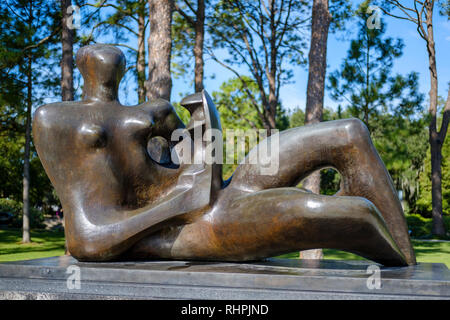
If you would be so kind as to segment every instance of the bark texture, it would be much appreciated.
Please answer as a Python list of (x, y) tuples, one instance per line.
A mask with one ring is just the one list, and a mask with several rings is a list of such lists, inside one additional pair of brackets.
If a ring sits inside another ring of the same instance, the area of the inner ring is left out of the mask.
[(72, 0), (61, 0), (62, 17), (62, 32), (61, 36), (62, 48), (61, 73), (61, 91), (62, 101), (74, 101), (73, 76), (73, 30), (69, 27), (68, 23), (70, 16), (66, 10), (72, 5)]
[(171, 34), (171, 29), (173, 2), (169, 0), (149, 0), (150, 26), (150, 31), (148, 41), (148, 48), (149, 52), (148, 59), (148, 80), (146, 83), (146, 94), (148, 99), (153, 99), (160, 98), (170, 100), (171, 88), (172, 86), (170, 70), (171, 52), (172, 43)]
[(145, 69), (146, 65), (145, 56), (145, 34), (146, 24), (145, 13), (146, 15), (145, 8), (145, 4), (146, 0), (139, 0), (138, 13), (138, 48), (137, 67), (138, 89), (138, 97), (139, 103), (144, 103), (146, 95), (145, 82), (146, 78)]

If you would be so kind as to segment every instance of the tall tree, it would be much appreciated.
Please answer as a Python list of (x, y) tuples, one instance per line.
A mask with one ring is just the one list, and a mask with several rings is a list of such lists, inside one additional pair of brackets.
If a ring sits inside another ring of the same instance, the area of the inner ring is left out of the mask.
[[(330, 25), (333, 17), (329, 11), (329, 0), (314, 0), (312, 8), (312, 17), (311, 30), (310, 49), (308, 57), (309, 65), (308, 73), (307, 94), (305, 116), (305, 124), (312, 124), (322, 121), (326, 71), (327, 59), (327, 42)], [(332, 1), (333, 7), (335, 27), (347, 16), (346, 12), (350, 9), (344, 1)], [(303, 183), (303, 187), (315, 193), (320, 193), (320, 172), (318, 171), (311, 174)], [(321, 249), (304, 251), (300, 253), (300, 258), (311, 259), (318, 259), (323, 257)]]
[(71, 21), (70, 19), (72, 14), (69, 9), (71, 8), (72, 4), (72, 0), (61, 0), (62, 28), (62, 33), (61, 37), (62, 47), (61, 72), (61, 91), (62, 101), (74, 101), (73, 73), (73, 28), (70, 23)]
[(322, 120), (326, 68), (327, 54), (327, 45), (328, 33), (331, 17), (329, 10), (328, 0), (314, 0), (312, 10), (311, 38), (310, 49), (308, 57), (309, 61), (306, 108), (305, 115), (305, 124), (317, 123)]
[[(216, 48), (227, 49), (230, 59), (219, 59), (212, 48), (208, 48), (210, 56), (221, 65), (231, 71), (242, 83), (248, 95), (252, 99), (252, 104), (266, 129), (272, 129), (277, 127), (277, 113), (280, 108), (280, 88), (292, 78), (292, 65), (299, 65), (305, 63), (304, 50), (306, 37), (304, 33), (309, 18), (306, 13), (309, 8), (308, 1), (280, 0), (239, 1), (223, 0), (217, 3), (209, 28), (213, 40), (212, 45)], [(252, 78), (258, 84), (259, 99), (247, 87), (243, 75), (245, 71), (249, 72)]]
[[(62, 30), (61, 40), (62, 44), (61, 74), (61, 93), (62, 101), (74, 101), (73, 73), (73, 24), (70, 22), (73, 22), (71, 15), (74, 13), (69, 10), (72, 8), (72, 0), (61, 0)], [(65, 245), (65, 254), (68, 256), (69, 252), (66, 238)]]
[[(14, 17), (8, 31), (17, 34), (11, 45), (10, 49), (20, 56), (23, 61), (22, 65), (11, 66), (5, 65), (25, 87), (23, 93), (25, 105), (25, 140), (23, 162), (23, 243), (31, 242), (30, 235), (30, 175), (31, 137), (31, 115), (33, 106), (35, 102), (39, 102), (35, 88), (36, 83), (39, 83), (41, 88), (43, 88), (55, 85), (54, 81), (55, 77), (50, 76), (52, 70), (48, 59), (52, 52), (51, 46), (55, 44), (59, 39), (58, 35), (61, 30), (61, 26), (60, 11), (55, 8), (51, 5), (42, 0), (17, 0), (13, 1), (9, 1), (5, 4), (9, 15)], [(36, 67), (46, 67), (50, 69), (40, 70)], [(57, 83), (55, 88), (59, 88)]]
[[(413, 0), (413, 6), (409, 7), (397, 1), (393, 1), (387, 0), (386, 3), (392, 7), (398, 9), (398, 14), (382, 8), (385, 13), (393, 17), (413, 22), (419, 35), (425, 42), (428, 55), (428, 62), (430, 77), (429, 106), (428, 110), (430, 119), (429, 128), (429, 139), (431, 159), (432, 205), (432, 233), (440, 236), (444, 236), (446, 232), (442, 214), (443, 214), (442, 199), (442, 149), (447, 133), (450, 120), (450, 83), (447, 98), (443, 112), (442, 123), (439, 130), (437, 123), (438, 105), (438, 78), (436, 60), (436, 53), (433, 18), (436, 5), (436, 1), (432, 0), (417, 1)], [(450, 7), (450, 3), (444, 2), (441, 13), (448, 15)]]
[[(416, 202), (416, 212), (417, 212), (426, 217), (432, 216), (432, 199), (431, 160), (431, 155), (428, 149), (427, 152), (424, 165), (424, 169), (420, 172), (420, 176), (418, 180), (419, 187), (418, 198)], [(450, 139), (446, 138), (442, 148), (442, 173), (443, 215), (450, 215)], [(442, 122), (442, 111), (438, 121), (438, 122)]]
[[(26, 45), (26, 23), (13, 13), (6, 2), (0, 2), (0, 29), (5, 31), (0, 34), (0, 151), (0, 182), (0, 198), (7, 198), (16, 203), (21, 203), (23, 196), (23, 171), (25, 136), (26, 108), (26, 90), (27, 82), (24, 74), (27, 58), (23, 50)], [(35, 205), (46, 207), (50, 202), (55, 203), (51, 197), (52, 187), (32, 147), (30, 153), (30, 181), (32, 181), (29, 194), (30, 206)], [(17, 215), (23, 215), (23, 205), (18, 208)]]
[[(305, 124), (312, 124), (322, 121), (324, 91), (324, 87), (326, 71), (326, 60), (328, 31), (331, 18), (328, 5), (328, 0), (314, 0), (312, 10), (311, 39), (309, 55), (309, 64), (307, 90), (306, 110), (305, 115)], [(303, 182), (303, 187), (310, 190), (315, 193), (320, 193), (320, 172), (314, 172)], [(307, 259), (321, 259), (323, 255), (321, 248), (313, 250), (300, 251), (300, 258)]]
[(329, 87), (332, 98), (338, 101), (344, 101), (352, 116), (360, 118), (372, 133), (373, 129), (372, 119), (374, 122), (378, 114), (385, 112), (410, 116), (421, 110), (421, 105), (423, 98), (418, 89), (418, 73), (412, 72), (406, 76), (398, 75), (391, 75), (391, 71), (395, 59), (400, 57), (404, 46), (401, 40), (384, 36), (386, 26), (383, 22), (380, 29), (367, 29), (366, 22), (368, 17), (367, 10), (367, 3), (364, 3), (357, 12), (359, 18), (358, 25), (358, 33), (356, 39), (352, 40), (347, 55), (339, 70), (332, 72), (329, 77)]
[(206, 5), (205, 0), (197, 0), (196, 9), (189, 0), (184, 0), (182, 1), (175, 2), (175, 9), (188, 24), (190, 28), (194, 30), (194, 48), (193, 50), (195, 63), (194, 70), (194, 84), (195, 92), (201, 91), (204, 87), (203, 83), (204, 77), (204, 59), (203, 55), (204, 50), (205, 30), (205, 9)]
[(150, 27), (150, 31), (148, 39), (148, 48), (149, 52), (148, 59), (148, 79), (146, 83), (147, 97), (149, 99), (162, 98), (170, 101), (170, 98), (172, 85), (170, 69), (172, 42), (171, 26), (172, 22), (173, 0), (149, 0)]
[(146, 97), (145, 83), (146, 79), (146, 63), (145, 40), (146, 31), (148, 20), (146, 17), (146, 0), (139, 0), (137, 5), (138, 23), (138, 45), (137, 60), (137, 64), (136, 71), (137, 69), (138, 88), (138, 99), (139, 103), (144, 102)]

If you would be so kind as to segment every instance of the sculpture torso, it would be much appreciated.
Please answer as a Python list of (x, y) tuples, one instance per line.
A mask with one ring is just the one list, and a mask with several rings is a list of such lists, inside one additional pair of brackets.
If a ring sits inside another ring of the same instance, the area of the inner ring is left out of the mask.
[[(41, 107), (35, 114), (35, 139), (39, 154), (52, 182), (60, 195), (64, 195), (61, 201), (70, 207), (78, 206), (94, 208), (122, 207), (133, 209), (146, 205), (167, 193), (174, 187), (181, 168), (173, 165), (161, 165), (150, 159), (147, 153), (147, 142), (150, 137), (160, 136), (169, 141), (172, 130), (184, 127), (170, 104), (161, 99), (135, 107), (124, 107), (117, 102), (103, 103), (80, 103), (72, 102), (51, 104)], [(52, 127), (50, 131), (40, 129)], [(76, 205), (71, 203), (76, 201)]]

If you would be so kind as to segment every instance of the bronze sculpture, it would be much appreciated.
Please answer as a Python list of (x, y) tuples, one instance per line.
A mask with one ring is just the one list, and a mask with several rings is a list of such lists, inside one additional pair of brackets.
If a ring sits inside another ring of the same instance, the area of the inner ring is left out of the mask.
[[(159, 99), (133, 107), (121, 106), (116, 95), (125, 69), (125, 57), (119, 49), (105, 44), (82, 47), (77, 54), (77, 64), (84, 78), (83, 98), (82, 102), (65, 102), (41, 106), (35, 113), (33, 123), (34, 142), (43, 165), (60, 199), (65, 212), (67, 241), (70, 253), (80, 261), (104, 261), (126, 259), (170, 259), (238, 261), (258, 259), (295, 251), (316, 248), (334, 248), (352, 252), (388, 266), (412, 265), (415, 260), (401, 206), (389, 175), (375, 149), (364, 123), (355, 119), (333, 121), (287, 130), (280, 133), (279, 171), (277, 175), (261, 175), (256, 164), (240, 164), (229, 181), (222, 181), (222, 166), (218, 163), (177, 164), (170, 160), (169, 153), (177, 148), (177, 143), (171, 141), (171, 135), (177, 128), (188, 134), (200, 125), (202, 129), (221, 129), (218, 113), (206, 92), (191, 94), (180, 103), (191, 112), (191, 121), (185, 126), (167, 101)], [(334, 196), (315, 195), (292, 187), (312, 171), (329, 166), (336, 168), (342, 176), (341, 190)], [(258, 146), (249, 153), (257, 152)]]

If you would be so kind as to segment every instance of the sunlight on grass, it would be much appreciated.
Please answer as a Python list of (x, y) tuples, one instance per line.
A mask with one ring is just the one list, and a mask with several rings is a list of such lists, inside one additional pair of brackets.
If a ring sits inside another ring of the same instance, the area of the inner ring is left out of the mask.
[[(418, 262), (441, 263), (445, 263), (449, 269), (450, 267), (450, 242), (434, 242), (428, 241), (412, 240), (416, 256)], [(324, 249), (324, 259), (343, 260), (368, 260), (354, 254), (342, 251), (330, 249)], [(300, 256), (298, 252), (295, 252), (287, 254), (277, 257), (278, 258), (283, 258), (296, 259)]]
[(32, 242), (29, 244), (21, 244), (22, 237), (21, 230), (0, 230), (0, 262), (5, 261), (10, 261), (34, 259), (62, 255), (64, 254), (64, 245), (65, 241), (63, 232), (45, 231), (31, 231), (31, 238)]

